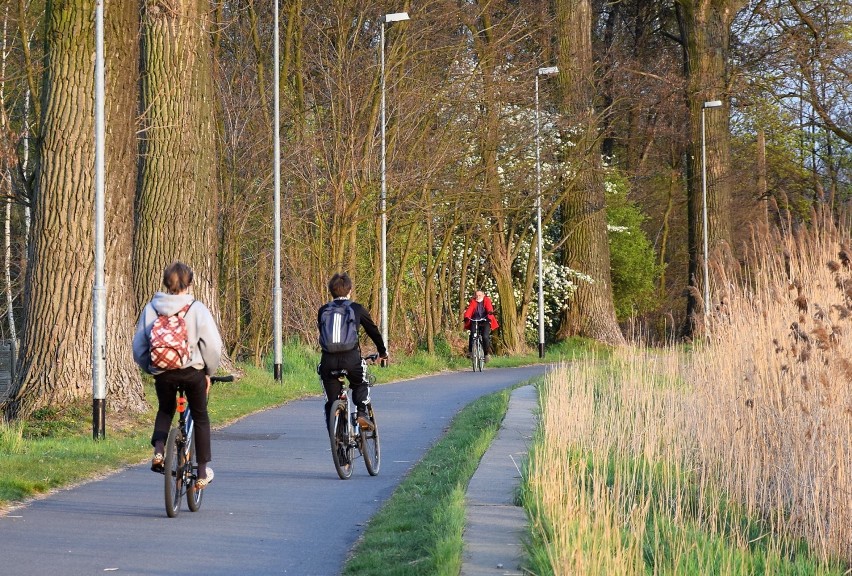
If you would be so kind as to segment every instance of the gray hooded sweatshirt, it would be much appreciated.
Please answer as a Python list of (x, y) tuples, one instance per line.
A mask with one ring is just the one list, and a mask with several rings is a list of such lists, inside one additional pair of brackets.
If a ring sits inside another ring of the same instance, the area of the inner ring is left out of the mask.
[(164, 371), (150, 365), (150, 347), (149, 334), (158, 314), (171, 315), (176, 314), (184, 305), (193, 302), (184, 318), (190, 347), (190, 358), (182, 368), (191, 366), (204, 371), (209, 375), (215, 374), (221, 359), (222, 341), (215, 322), (208, 308), (189, 294), (177, 295), (161, 292), (157, 292), (151, 301), (145, 307), (138, 321), (132, 345), (135, 362), (147, 373), (156, 375)]

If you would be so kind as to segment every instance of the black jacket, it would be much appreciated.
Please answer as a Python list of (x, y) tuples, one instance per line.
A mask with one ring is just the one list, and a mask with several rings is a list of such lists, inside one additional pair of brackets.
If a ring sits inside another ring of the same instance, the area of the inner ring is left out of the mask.
[[(365, 332), (369, 336), (376, 346), (378, 352), (381, 357), (387, 356), (387, 351), (381, 333), (367, 310), (361, 304), (351, 301), (350, 305), (356, 317), (357, 324), (363, 327)], [(329, 306), (328, 302), (318, 309), (317, 322), (317, 326), (319, 330), (323, 311)], [(328, 354), (324, 351), (323, 354)]]

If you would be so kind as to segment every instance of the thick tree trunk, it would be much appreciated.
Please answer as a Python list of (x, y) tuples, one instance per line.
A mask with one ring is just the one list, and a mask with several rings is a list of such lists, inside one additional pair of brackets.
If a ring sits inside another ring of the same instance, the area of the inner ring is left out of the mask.
[[(40, 155), (26, 284), (25, 327), (20, 356), (18, 384), (10, 407), (12, 414), (25, 415), (43, 406), (61, 406), (91, 394), (92, 292), (94, 273), (93, 201), (94, 177), (94, 70), (92, 64), (94, 49), (94, 0), (80, 0), (60, 4), (48, 3), (46, 12), (48, 48), (46, 63)], [(134, 125), (135, 103), (134, 10), (115, 0), (104, 12), (116, 21), (105, 31), (111, 42), (123, 48), (108, 51), (107, 70), (115, 71), (107, 79), (112, 98), (108, 99), (107, 122), (116, 122), (108, 132), (107, 191), (110, 201), (107, 207), (108, 323), (107, 354), (108, 398), (112, 407), (139, 409), (143, 406), (141, 383), (130, 356), (130, 340), (135, 317), (127, 259), (131, 239), (133, 170), (135, 165)]]
[(105, 195), (106, 226), (105, 233), (106, 255), (107, 317), (106, 364), (107, 398), (110, 408), (137, 411), (145, 407), (142, 384), (138, 370), (132, 358), (132, 339), (138, 312), (133, 284), (132, 262), (128, 256), (133, 250), (134, 207), (138, 168), (137, 118), (139, 91), (139, 76), (138, 72), (140, 19), (138, 4), (124, 0), (107, 0), (104, 5), (105, 39), (105, 74), (106, 172)]
[(616, 320), (612, 289), (605, 203), (605, 194), (598, 138), (597, 118), (594, 109), (594, 82), (591, 40), (592, 12), (589, 0), (555, 0), (558, 43), (558, 64), (560, 72), (558, 79), (564, 116), (573, 122), (572, 130), (575, 153), (566, 157), (571, 172), (577, 174), (571, 181), (562, 183), (573, 187), (573, 192), (566, 195), (563, 203), (565, 248), (564, 264), (592, 278), (593, 282), (580, 282), (564, 316), (557, 337), (562, 338), (578, 335), (614, 344), (623, 343), (623, 338)]
[(136, 239), (134, 249), (134, 274), (137, 302), (141, 307), (161, 286), (163, 268), (175, 259), (190, 264), (195, 273), (194, 294), (218, 316), (218, 276), (217, 253), (218, 193), (217, 166), (218, 162), (213, 85), (213, 70), (209, 4), (206, 0), (194, 0), (176, 4), (159, 0), (145, 0), (142, 19), (142, 60), (143, 64), (142, 93), (144, 127), (141, 176), (138, 190)]
[[(724, 243), (731, 249), (731, 185), (727, 177), (730, 155), (729, 126), (729, 100), (727, 92), (730, 27), (737, 12), (743, 5), (743, 0), (678, 0), (681, 33), (685, 46), (685, 71), (688, 83), (686, 99), (691, 119), (691, 149), (688, 155), (687, 177), (688, 193), (689, 256), (688, 281), (691, 289), (687, 291), (687, 321), (682, 331), (685, 336), (691, 336), (697, 328), (694, 317), (704, 309), (698, 297), (705, 280), (703, 276), (704, 242), (703, 217), (704, 209), (702, 159), (702, 148), (706, 151), (706, 181), (709, 253)], [(703, 110), (704, 102), (722, 100), (723, 107)], [(705, 120), (703, 135), (701, 122), (702, 114)], [(702, 147), (702, 136), (706, 139), (706, 146)]]

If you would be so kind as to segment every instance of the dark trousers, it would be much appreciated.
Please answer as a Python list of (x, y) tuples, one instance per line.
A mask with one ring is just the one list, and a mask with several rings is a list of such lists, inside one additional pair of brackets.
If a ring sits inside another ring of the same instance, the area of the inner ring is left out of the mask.
[(469, 353), (472, 349), (473, 339), (473, 331), (477, 328), (477, 326), (482, 338), (484, 355), (492, 355), (491, 336), (491, 327), (489, 322), (479, 322), (477, 323), (471, 323), (471, 329), (469, 337)]
[(364, 380), (364, 367), (359, 348), (349, 352), (335, 354), (323, 353), (318, 369), (318, 373), (322, 382), (326, 397), (326, 402), (324, 408), (326, 424), (328, 420), (331, 406), (338, 398), (341, 392), (343, 384), (337, 376), (332, 376), (331, 371), (346, 369), (349, 387), (352, 391), (352, 398), (358, 410), (365, 410), (369, 395), (369, 386)]
[(192, 367), (188, 367), (183, 369), (167, 371), (155, 376), (155, 387), (159, 405), (155, 420), (154, 429), (151, 441), (152, 446), (157, 441), (166, 441), (177, 406), (177, 387), (179, 383), (183, 384), (187, 401), (190, 409), (194, 425), (197, 462), (201, 464), (211, 461), (211, 438), (210, 423), (207, 407), (206, 381), (205, 372)]

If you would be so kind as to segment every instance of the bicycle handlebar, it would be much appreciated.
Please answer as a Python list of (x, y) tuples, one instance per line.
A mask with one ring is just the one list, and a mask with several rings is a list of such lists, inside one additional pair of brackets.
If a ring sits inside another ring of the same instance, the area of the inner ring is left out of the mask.
[(234, 376), (232, 375), (224, 375), (220, 376), (211, 376), (210, 378), (211, 382), (233, 382), (234, 380)]
[(489, 321), (489, 318), (473, 319), (472, 318), (468, 320), (471, 322), (485, 322)]

